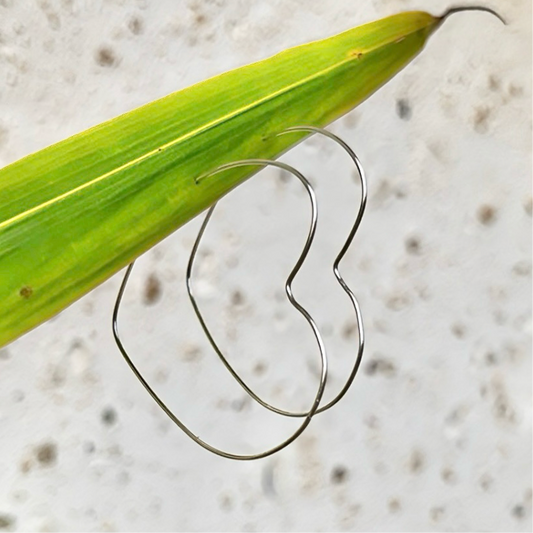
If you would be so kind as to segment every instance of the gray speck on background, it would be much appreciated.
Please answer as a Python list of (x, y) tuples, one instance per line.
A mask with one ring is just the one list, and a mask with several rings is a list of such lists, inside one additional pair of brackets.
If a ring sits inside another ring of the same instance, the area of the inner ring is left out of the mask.
[(497, 210), (494, 206), (485, 204), (479, 207), (477, 214), (478, 219), (481, 224), (488, 226), (494, 224), (497, 218)]
[(100, 46), (95, 53), (95, 60), (98, 65), (105, 68), (113, 67), (118, 64), (119, 60), (115, 52), (112, 47), (105, 45), (107, 46)]
[(533, 211), (533, 197), (529, 196), (524, 202), (524, 209), (527, 215), (529, 215), (531, 218)]
[(128, 21), (127, 25), (132, 34), (137, 36), (142, 34), (144, 31), (144, 24), (143, 19), (139, 16), (132, 16)]
[(162, 284), (158, 276), (154, 272), (147, 277), (145, 284), (143, 298), (144, 304), (150, 306), (156, 304), (161, 298), (163, 291)]
[(0, 512), (0, 531), (14, 531), (14, 529), (16, 525), (16, 517), (13, 515)]
[(113, 426), (117, 421), (117, 414), (116, 410), (112, 407), (107, 407), (101, 411), (101, 419), (103, 424), (109, 426)]
[(400, 119), (408, 121), (412, 118), (412, 109), (409, 100), (405, 98), (397, 99), (396, 106), (396, 111)]
[(345, 483), (349, 477), (349, 473), (347, 468), (343, 466), (337, 466), (332, 469), (331, 476), (331, 483), (335, 485), (339, 485)]
[(48, 442), (38, 445), (35, 449), (35, 457), (37, 461), (41, 466), (46, 467), (51, 467), (55, 465), (57, 461), (58, 457), (58, 453), (57, 446), (54, 442)]

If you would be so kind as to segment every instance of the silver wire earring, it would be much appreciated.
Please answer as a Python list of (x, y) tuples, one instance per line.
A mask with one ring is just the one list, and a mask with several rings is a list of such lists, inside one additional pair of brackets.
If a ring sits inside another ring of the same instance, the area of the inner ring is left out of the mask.
[(326, 385), (328, 369), (328, 359), (324, 342), (316, 323), (309, 313), (293, 296), (292, 284), (307, 257), (315, 236), (318, 218), (316, 196), (313, 188), (309, 182), (298, 170), (282, 162), (262, 159), (251, 159), (233, 162), (223, 165), (196, 179), (199, 186), (202, 181), (227, 170), (243, 166), (276, 167), (288, 172), (297, 178), (305, 188), (311, 204), (311, 220), (307, 238), (302, 251), (285, 284), (286, 293), (291, 305), (299, 311), (311, 328), (319, 349), (320, 357), (320, 383), (313, 402), (308, 411), (300, 412), (288, 411), (271, 405), (258, 396), (246, 383), (234, 369), (217, 344), (207, 325), (194, 296), (192, 278), (194, 264), (201, 241), (217, 204), (213, 204), (208, 210), (190, 254), (186, 275), (187, 292), (198, 320), (209, 342), (228, 371), (253, 400), (265, 408), (282, 416), (304, 418), (299, 427), (286, 439), (277, 445), (260, 453), (246, 455), (231, 453), (212, 446), (193, 433), (171, 410), (148, 383), (131, 359), (119, 335), (118, 320), (119, 310), (126, 287), (135, 262), (128, 266), (117, 296), (112, 319), (113, 334), (119, 350), (135, 375), (162, 410), (168, 415), (170, 419), (198, 444), (212, 453), (226, 458), (238, 460), (251, 460), (266, 457), (283, 449), (299, 437), (307, 427), (314, 416), (329, 409), (339, 402), (353, 383), (362, 360), (364, 345), (364, 329), (362, 315), (359, 303), (355, 295), (346, 283), (340, 272), (340, 264), (351, 244), (359, 227), (365, 211), (367, 196), (367, 185), (364, 171), (355, 153), (342, 139), (326, 130), (310, 126), (298, 126), (286, 130), (276, 135), (306, 132), (325, 136), (339, 145), (347, 152), (356, 167), (361, 187), (361, 197), (355, 221), (343, 246), (333, 263), (333, 272), (338, 282), (351, 300), (355, 313), (358, 332), (358, 344), (352, 369), (340, 392), (326, 405), (320, 405)]

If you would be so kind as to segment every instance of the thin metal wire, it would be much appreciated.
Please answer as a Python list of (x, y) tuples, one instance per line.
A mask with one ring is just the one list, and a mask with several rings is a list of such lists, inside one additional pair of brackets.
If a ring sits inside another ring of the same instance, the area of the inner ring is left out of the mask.
[(449, 8), (440, 18), (441, 20), (440, 25), (452, 15), (463, 12), (473, 11), (484, 12), (488, 13), (494, 16), (500, 20), (504, 25), (508, 25), (507, 24), (506, 20), (497, 12), (495, 10), (485, 6), (458, 6)]
[[(337, 136), (324, 129), (309, 126), (291, 127), (276, 136), (301, 132), (316, 133), (327, 137), (343, 148), (351, 158), (357, 170), (361, 188), (361, 198), (355, 221), (345, 242), (333, 265), (333, 272), (338, 282), (349, 297), (354, 308), (358, 332), (358, 348), (352, 369), (345, 383), (339, 393), (327, 404), (318, 408), (314, 414), (322, 413), (338, 403), (350, 388), (358, 371), (362, 358), (365, 343), (363, 320), (359, 303), (355, 295), (345, 281), (340, 272), (339, 266), (350, 246), (359, 227), (365, 211), (367, 196), (367, 185), (364, 170), (357, 156), (345, 142)], [(222, 362), (233, 377), (254, 400), (268, 410), (287, 417), (305, 417), (309, 415), (309, 411), (299, 412), (288, 411), (274, 406), (265, 401), (254, 392), (235, 370), (216, 342), (205, 321), (193, 293), (191, 280), (193, 268), (199, 246), (212, 215), (216, 207), (215, 203), (209, 210), (198, 234), (190, 256), (186, 275), (187, 291), (197, 317), (208, 340)], [(291, 278), (289, 278), (285, 286), (287, 293), (291, 299)]]
[[(310, 199), (312, 209), (310, 229), (302, 252), (288, 278), (286, 286), (287, 295), (291, 303), (303, 316), (311, 328), (319, 348), (321, 364), (320, 381), (318, 389), (312, 405), (301, 424), (293, 434), (279, 444), (262, 452), (253, 454), (237, 454), (227, 452), (209, 444), (193, 433), (172, 411), (148, 383), (130, 357), (120, 337), (118, 325), (119, 310), (126, 287), (133, 268), (134, 261), (128, 266), (117, 296), (112, 318), (113, 334), (118, 347), (121, 353), (134, 374), (159, 406), (175, 424), (179, 427), (193, 440), (202, 447), (215, 454), (226, 458), (238, 460), (252, 460), (266, 457), (279, 451), (287, 446), (299, 437), (309, 424), (312, 418), (318, 409), (326, 386), (328, 367), (328, 361), (324, 342), (316, 324), (312, 317), (295, 298), (292, 291), (292, 283), (305, 261), (315, 236), (318, 215), (316, 198), (313, 188), (306, 178), (298, 171), (285, 163), (274, 161), (258, 159), (251, 159), (235, 162), (224, 165), (197, 180), (197, 184), (207, 178), (229, 169), (246, 166), (273, 166), (289, 172), (298, 178), (304, 186)], [(215, 203), (209, 210), (202, 226), (201, 233), (207, 224), (215, 207)], [(197, 238), (192, 254), (196, 254), (200, 242)], [(188, 271), (188, 289), (190, 292), (190, 275)]]
[(305, 177), (294, 168), (284, 163), (261, 159), (252, 159), (228, 163), (217, 168), (211, 172), (196, 179), (197, 184), (210, 177), (230, 169), (246, 166), (273, 166), (289, 172), (298, 178), (305, 188), (311, 203), (311, 224), (305, 244), (297, 262), (286, 281), (285, 288), (289, 301), (303, 316), (311, 328), (319, 348), (321, 363), (320, 381), (311, 409), (303, 412), (293, 412), (278, 408), (266, 402), (253, 392), (243, 379), (238, 375), (219, 348), (204, 320), (194, 296), (192, 284), (192, 275), (194, 263), (203, 236), (216, 207), (216, 203), (209, 208), (194, 244), (188, 263), (186, 277), (187, 290), (196, 315), (205, 334), (220, 359), (235, 379), (254, 400), (267, 409), (283, 416), (304, 418), (297, 430), (289, 437), (277, 445), (262, 452), (253, 454), (237, 454), (224, 451), (209, 444), (193, 433), (172, 411), (151, 387), (133, 362), (120, 338), (118, 323), (119, 310), (126, 287), (135, 262), (128, 266), (118, 293), (113, 313), (113, 332), (118, 348), (133, 372), (154, 400), (173, 422), (198, 444), (209, 451), (223, 457), (238, 460), (250, 460), (262, 458), (273, 454), (287, 446), (299, 437), (309, 424), (313, 416), (333, 407), (347, 392), (355, 378), (361, 362), (364, 349), (364, 328), (360, 305), (355, 295), (346, 283), (340, 272), (340, 264), (351, 244), (359, 227), (364, 214), (367, 198), (367, 187), (365, 173), (355, 153), (341, 138), (325, 130), (310, 126), (292, 127), (273, 136), (304, 132), (323, 135), (335, 142), (347, 152), (356, 167), (361, 187), (361, 197), (355, 221), (347, 238), (333, 265), (333, 272), (338, 282), (349, 297), (354, 308), (358, 333), (358, 347), (353, 367), (341, 391), (326, 405), (320, 406), (326, 385), (328, 369), (328, 359), (324, 342), (315, 321), (303, 306), (295, 299), (292, 289), (292, 284), (307, 257), (315, 236), (318, 216), (316, 198), (313, 188)]

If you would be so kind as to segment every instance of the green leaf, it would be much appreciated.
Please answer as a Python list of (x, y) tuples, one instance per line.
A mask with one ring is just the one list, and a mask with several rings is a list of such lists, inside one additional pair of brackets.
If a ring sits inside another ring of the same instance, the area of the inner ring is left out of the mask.
[(146, 105), (24, 158), (0, 170), (0, 347), (46, 320), (95, 287), (166, 236), (197, 215), (256, 171), (252, 168), (235, 169), (196, 183), (195, 179), (224, 163), (247, 158), (275, 158), (302, 139), (302, 134), (273, 136), (291, 126), (303, 125), (324, 126), (351, 110), (399, 71), (420, 51), (441, 20), (423, 12), (407, 12), (359, 27), (330, 38), (287, 50), (269, 59), (225, 73)]

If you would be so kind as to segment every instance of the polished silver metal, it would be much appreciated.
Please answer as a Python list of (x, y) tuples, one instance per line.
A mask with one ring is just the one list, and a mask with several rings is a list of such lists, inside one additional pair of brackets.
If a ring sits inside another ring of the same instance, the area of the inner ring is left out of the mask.
[(344, 385), (338, 394), (325, 405), (320, 406), (326, 385), (328, 370), (328, 359), (324, 342), (315, 321), (308, 312), (295, 298), (292, 289), (292, 284), (306, 259), (315, 236), (318, 217), (316, 195), (310, 183), (298, 170), (282, 162), (260, 159), (249, 159), (225, 164), (196, 179), (198, 186), (204, 180), (230, 169), (247, 166), (273, 166), (288, 172), (298, 178), (305, 188), (311, 204), (311, 220), (308, 235), (302, 251), (285, 284), (286, 293), (290, 302), (303, 316), (311, 328), (319, 349), (321, 370), (318, 388), (312, 404), (308, 411), (296, 412), (281, 409), (266, 402), (257, 395), (237, 373), (219, 348), (204, 319), (194, 296), (192, 278), (194, 264), (202, 238), (216, 207), (216, 203), (209, 208), (192, 249), (187, 268), (186, 279), (187, 290), (195, 313), (208, 340), (222, 362), (231, 374), (246, 392), (259, 404), (271, 411), (284, 416), (304, 419), (296, 430), (286, 439), (277, 445), (260, 453), (248, 454), (231, 453), (212, 446), (193, 433), (169, 408), (147, 382), (130, 357), (119, 335), (118, 320), (119, 310), (126, 287), (135, 262), (128, 266), (117, 296), (112, 318), (113, 332), (118, 348), (135, 375), (155, 401), (171, 420), (199, 445), (215, 454), (226, 458), (238, 460), (251, 460), (266, 457), (280, 451), (298, 438), (307, 427), (314, 415), (330, 409), (345, 395), (355, 378), (363, 356), (365, 336), (362, 315), (358, 300), (341, 275), (339, 266), (350, 246), (360, 225), (365, 210), (367, 198), (367, 187), (365, 173), (355, 153), (341, 138), (325, 130), (310, 126), (300, 126), (288, 129), (273, 136), (304, 132), (324, 135), (338, 144), (347, 152), (356, 167), (361, 187), (361, 198), (355, 220), (347, 239), (333, 264), (333, 272), (338, 282), (351, 300), (354, 309), (358, 333), (358, 345), (352, 369)]

